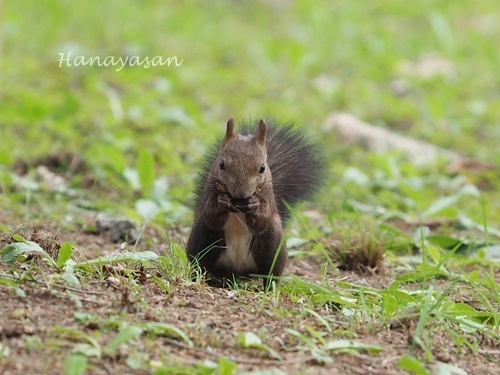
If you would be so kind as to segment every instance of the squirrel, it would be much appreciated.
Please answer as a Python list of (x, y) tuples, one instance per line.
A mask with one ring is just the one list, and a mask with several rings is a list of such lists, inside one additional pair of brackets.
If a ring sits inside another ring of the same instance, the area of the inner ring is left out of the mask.
[(195, 192), (194, 221), (186, 249), (189, 260), (197, 264), (212, 278), (212, 282), (219, 283), (228, 278), (248, 277), (255, 274), (263, 277), (264, 287), (275, 276), (282, 276), (287, 260), (287, 252), (283, 238), (284, 227), (291, 216), (287, 206), (309, 198), (316, 193), (324, 182), (325, 164), (316, 147), (308, 141), (302, 131), (296, 129), (290, 124), (280, 126), (271, 120), (260, 120), (256, 132), (252, 132), (252, 124), (248, 121), (242, 124), (240, 133), (235, 133), (235, 122), (232, 118), (228, 120), (224, 139), (214, 145), (198, 175)]

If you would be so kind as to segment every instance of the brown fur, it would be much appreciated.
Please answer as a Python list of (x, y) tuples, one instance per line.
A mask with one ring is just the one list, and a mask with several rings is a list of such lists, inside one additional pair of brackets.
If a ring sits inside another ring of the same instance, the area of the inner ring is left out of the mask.
[[(260, 275), (281, 276), (284, 270), (287, 258), (287, 253), (283, 240), (283, 228), (289, 216), (283, 200), (290, 204), (309, 197), (320, 186), (324, 167), (314, 147), (306, 141), (301, 133), (290, 126), (280, 127), (269, 127), (264, 120), (260, 120), (255, 133), (248, 133), (248, 125), (243, 125), (243, 133), (237, 134), (234, 129), (234, 119), (230, 119), (227, 124), (225, 136), (217, 150), (210, 155), (198, 181), (197, 199), (194, 222), (187, 246), (187, 252), (190, 259), (196, 262), (213, 277), (229, 278), (256, 274)], [(235, 263), (230, 260), (242, 256), (250, 260)], [(248, 251), (242, 244), (246, 244), (249, 238)], [(227, 239), (232, 240), (233, 244), (226, 244)], [(228, 222), (231, 214), (232, 220)]]

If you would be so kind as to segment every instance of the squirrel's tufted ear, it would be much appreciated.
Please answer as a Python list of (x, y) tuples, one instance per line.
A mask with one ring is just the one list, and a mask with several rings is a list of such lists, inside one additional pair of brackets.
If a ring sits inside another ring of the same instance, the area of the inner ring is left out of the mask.
[(234, 123), (235, 121), (233, 117), (228, 120), (227, 125), (226, 134), (226, 138), (227, 140), (234, 137), (235, 136), (234, 129)]
[(258, 143), (264, 146), (266, 141), (266, 137), (267, 125), (263, 119), (262, 118), (259, 122), (259, 126), (256, 137), (258, 141)]

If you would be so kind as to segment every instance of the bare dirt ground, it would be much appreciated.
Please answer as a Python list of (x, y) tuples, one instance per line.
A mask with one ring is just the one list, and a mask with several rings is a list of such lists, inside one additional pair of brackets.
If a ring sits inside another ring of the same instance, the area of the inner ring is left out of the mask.
[[(114, 285), (105, 279), (89, 275), (81, 286), (70, 288), (51, 281), (54, 270), (42, 262), (33, 277), (37, 282), (26, 281), (19, 285), (0, 283), (0, 338), (3, 350), (0, 360), (1, 373), (5, 375), (22, 374), (64, 374), (61, 363), (76, 342), (83, 341), (57, 327), (76, 329), (92, 337), (103, 347), (117, 332), (101, 323), (111, 317), (119, 317), (122, 321), (167, 323), (183, 330), (196, 346), (190, 347), (173, 336), (142, 337), (136, 349), (149, 354), (148, 362), (174, 365), (195, 364), (207, 359), (217, 362), (218, 357), (222, 355), (237, 363), (237, 372), (276, 367), (288, 373), (317, 374), (397, 374), (405, 373), (395, 365), (401, 355), (408, 353), (416, 321), (409, 321), (389, 327), (367, 324), (365, 329), (357, 332), (356, 340), (381, 346), (383, 350), (379, 354), (349, 353), (334, 354), (332, 363), (318, 363), (308, 350), (284, 351), (284, 347), (294, 347), (293, 339), (285, 329), (301, 330), (306, 324), (318, 330), (324, 329), (315, 317), (292, 314), (298, 307), (297, 302), (284, 296), (278, 309), (273, 304), (273, 298), (265, 309), (260, 301), (256, 301), (256, 291), (235, 291), (202, 285), (188, 284), (178, 280), (170, 280), (171, 289), (168, 293), (149, 279), (142, 279), (140, 295), (134, 295), (128, 287)], [(471, 374), (499, 374), (499, 366), (487, 360), (487, 356), (498, 357), (500, 342), (481, 337), (480, 352), (474, 353), (464, 344), (460, 351), (449, 337), (445, 334), (436, 341), (432, 352), (437, 360), (458, 366)], [(39, 235), (55, 243), (70, 241), (88, 258), (118, 250), (120, 246), (103, 237), (81, 232), (61, 232), (45, 227)], [(90, 357), (91, 374), (150, 373), (143, 370), (133, 370), (124, 363), (130, 348), (125, 347), (115, 355), (105, 355), (101, 358)], [(242, 349), (234, 332), (264, 332), (268, 345), (283, 357), (282, 362), (271, 358), (266, 351), (255, 349)], [(329, 280), (334, 284), (340, 280), (379, 287), (388, 285), (394, 280), (390, 274), (360, 274), (340, 271)], [(314, 259), (291, 259), (287, 271), (310, 280), (319, 280), (320, 270)], [(347, 328), (344, 316), (333, 305), (326, 305), (315, 310), (323, 317), (335, 323), (332, 328), (342, 330)], [(27, 264), (8, 265), (0, 262), (0, 274), (18, 279), (31, 269)], [(97, 322), (82, 323), (75, 320), (74, 312), (87, 313), (103, 319)], [(0, 243), (2, 247), (10, 240), (9, 235), (3, 235)], [(18, 296), (17, 288), (23, 289), (25, 296)], [(162, 239), (156, 250), (163, 250)], [(330, 339), (343, 338), (332, 333)], [(422, 352), (416, 349), (416, 354), (421, 356)]]

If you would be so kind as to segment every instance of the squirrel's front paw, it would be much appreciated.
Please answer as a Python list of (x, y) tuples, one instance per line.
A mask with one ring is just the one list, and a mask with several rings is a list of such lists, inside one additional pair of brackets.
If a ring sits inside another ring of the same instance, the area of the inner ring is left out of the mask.
[(230, 212), (239, 212), (238, 208), (234, 205), (233, 204), (231, 199), (229, 195), (224, 193), (219, 195), (217, 199), (219, 207), (225, 209)]
[(241, 212), (248, 213), (252, 213), (258, 210), (260, 206), (260, 201), (258, 197), (254, 194), (249, 198), (242, 200), (237, 201), (234, 205)]

